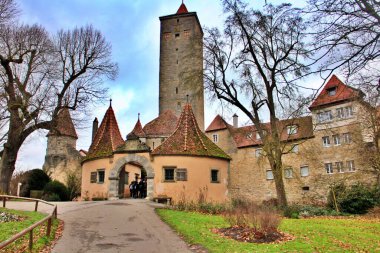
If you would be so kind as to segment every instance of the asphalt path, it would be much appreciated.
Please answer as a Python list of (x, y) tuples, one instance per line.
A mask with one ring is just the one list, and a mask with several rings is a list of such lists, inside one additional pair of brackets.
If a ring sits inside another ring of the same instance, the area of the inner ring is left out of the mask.
[[(154, 209), (160, 205), (147, 200), (135, 199), (128, 199), (124, 200), (91, 202), (57, 202), (58, 208), (58, 217), (64, 221), (64, 229), (63, 234), (52, 250), (53, 253), (112, 252), (164, 253), (179, 252), (183, 253), (192, 252), (181, 238), (156, 215)], [(33, 210), (34, 206), (33, 203), (13, 202), (8, 202), (6, 207), (25, 210)], [(44, 212), (51, 212), (51, 207), (40, 204), (39, 211)]]

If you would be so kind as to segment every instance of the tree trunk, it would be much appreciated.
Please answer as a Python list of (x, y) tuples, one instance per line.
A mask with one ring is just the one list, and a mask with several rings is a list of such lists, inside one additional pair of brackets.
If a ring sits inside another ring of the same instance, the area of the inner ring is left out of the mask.
[(4, 148), (3, 154), (1, 158), (0, 169), (0, 192), (2, 193), (9, 194), (10, 183), (12, 175), (15, 169), (15, 162), (16, 164), (18, 149), (20, 149), (16, 147), (8, 148), (9, 144), (7, 143)]
[(287, 205), (287, 201), (285, 188), (283, 180), (282, 165), (281, 159), (280, 161), (273, 162), (273, 165), (271, 165), (274, 178), (278, 202), (281, 207), (286, 207)]

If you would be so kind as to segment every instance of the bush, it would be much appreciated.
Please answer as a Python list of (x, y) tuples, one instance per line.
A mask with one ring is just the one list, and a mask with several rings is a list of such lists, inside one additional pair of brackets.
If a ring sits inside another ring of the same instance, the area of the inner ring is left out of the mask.
[(50, 178), (43, 170), (39, 169), (32, 169), (34, 170), (27, 171), (24, 176), (23, 178), (22, 185), (20, 192), (20, 196), (26, 197), (30, 197), (30, 190), (43, 190), (46, 184), (50, 182)]
[(81, 190), (81, 181), (79, 176), (75, 173), (69, 173), (67, 176), (66, 180), (67, 184), (67, 189), (69, 196), (69, 200), (72, 200), (80, 196)]
[(288, 205), (282, 209), (283, 213), (283, 216), (288, 218), (297, 219), (298, 219), (301, 211), (301, 207), (297, 205)]
[(328, 203), (330, 207), (334, 207), (332, 192), (333, 191), (335, 192), (335, 196), (337, 205), (338, 205), (339, 211), (352, 214), (363, 214), (367, 213), (369, 209), (373, 207), (376, 203), (375, 198), (375, 192), (362, 184), (358, 183), (359, 184), (352, 185), (351, 187), (347, 187), (343, 184), (333, 187), (329, 194)]
[(58, 195), (59, 199), (56, 201), (65, 201), (69, 200), (69, 196), (68, 191), (65, 185), (62, 183), (58, 181), (54, 180), (54, 181), (48, 183), (44, 188), (44, 190), (43, 199), (47, 200), (49, 198), (54, 194)]

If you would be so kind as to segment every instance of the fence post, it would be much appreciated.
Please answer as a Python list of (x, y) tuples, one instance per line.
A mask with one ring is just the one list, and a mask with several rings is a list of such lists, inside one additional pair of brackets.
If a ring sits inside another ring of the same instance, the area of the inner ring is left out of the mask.
[(38, 203), (39, 201), (37, 199), (35, 206), (35, 213), (37, 211), (38, 207)]
[(3, 208), (7, 207), (6, 206), (6, 197), (3, 197)]
[(46, 233), (47, 237), (50, 237), (51, 229), (52, 221), (52, 217), (48, 219), (47, 230), (47, 235)]
[(30, 232), (29, 239), (29, 251), (32, 251), (33, 245), (33, 228)]

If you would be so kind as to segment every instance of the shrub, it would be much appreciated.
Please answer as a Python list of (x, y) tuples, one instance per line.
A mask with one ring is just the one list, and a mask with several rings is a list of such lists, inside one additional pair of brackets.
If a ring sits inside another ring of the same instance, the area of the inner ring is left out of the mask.
[(297, 205), (288, 205), (282, 209), (283, 213), (283, 216), (288, 217), (286, 218), (298, 219), (301, 211), (301, 207)]
[(69, 173), (67, 176), (66, 180), (67, 184), (67, 189), (69, 196), (69, 200), (72, 200), (80, 196), (81, 190), (81, 181), (79, 176), (75, 173)]
[(43, 190), (46, 184), (50, 182), (50, 178), (43, 170), (39, 169), (32, 169), (34, 170), (27, 171), (24, 177), (23, 176), (22, 186), (20, 192), (20, 196), (27, 197), (31, 196), (30, 195), (30, 190)]
[(44, 188), (43, 200), (48, 198), (53, 194), (59, 195), (58, 196), (60, 201), (65, 201), (69, 200), (69, 195), (66, 186), (62, 183), (58, 181), (54, 180), (54, 181), (48, 183)]
[(376, 204), (374, 191), (369, 189), (369, 188), (362, 184), (358, 183), (359, 184), (352, 185), (351, 187), (347, 187), (342, 184), (332, 188), (330, 192), (328, 202), (330, 207), (334, 205), (332, 198), (332, 191), (336, 192), (335, 193), (336, 202), (340, 211), (343, 212), (353, 214), (363, 214), (365, 213)]

